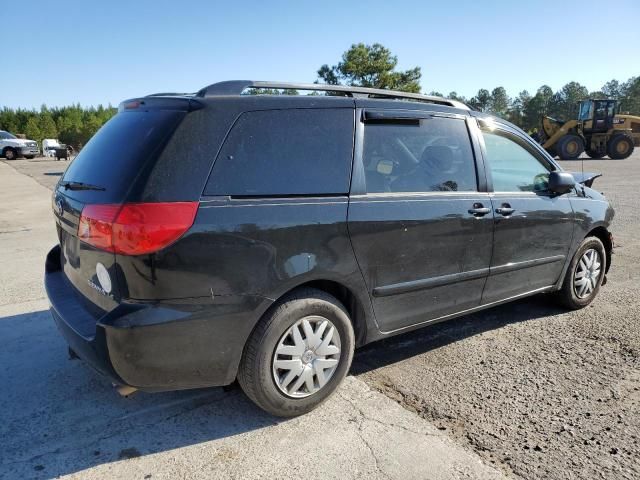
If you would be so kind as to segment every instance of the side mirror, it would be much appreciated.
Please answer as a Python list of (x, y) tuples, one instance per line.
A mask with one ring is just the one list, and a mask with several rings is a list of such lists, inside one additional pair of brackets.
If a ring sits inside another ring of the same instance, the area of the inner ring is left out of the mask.
[(561, 171), (552, 171), (549, 175), (548, 186), (548, 190), (553, 193), (561, 195), (570, 192), (574, 187), (576, 183), (574, 177), (570, 173)]

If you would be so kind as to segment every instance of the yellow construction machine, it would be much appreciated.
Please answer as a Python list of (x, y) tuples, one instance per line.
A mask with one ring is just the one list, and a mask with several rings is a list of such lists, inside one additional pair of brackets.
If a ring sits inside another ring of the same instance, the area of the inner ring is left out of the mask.
[(623, 159), (628, 157), (633, 153), (634, 145), (640, 145), (640, 117), (628, 115), (616, 115), (617, 107), (617, 100), (589, 100), (580, 101), (578, 119), (565, 122), (544, 115), (542, 121), (542, 129), (539, 140), (545, 149), (553, 156), (568, 160), (576, 159), (584, 152), (592, 158), (602, 158), (607, 155), (613, 159)]
[(633, 137), (634, 143), (636, 147), (640, 147), (640, 116), (636, 116), (626, 113), (624, 114), (617, 114), (614, 118), (614, 126), (617, 128), (623, 129), (627, 131), (631, 131), (630, 135)]

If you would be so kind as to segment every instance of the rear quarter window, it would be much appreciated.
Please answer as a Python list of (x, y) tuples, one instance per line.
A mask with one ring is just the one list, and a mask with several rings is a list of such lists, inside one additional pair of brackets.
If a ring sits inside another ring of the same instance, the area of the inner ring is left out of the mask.
[(264, 196), (347, 194), (349, 190), (353, 147), (354, 109), (291, 109), (247, 112), (239, 117), (230, 132), (215, 162), (204, 195)]

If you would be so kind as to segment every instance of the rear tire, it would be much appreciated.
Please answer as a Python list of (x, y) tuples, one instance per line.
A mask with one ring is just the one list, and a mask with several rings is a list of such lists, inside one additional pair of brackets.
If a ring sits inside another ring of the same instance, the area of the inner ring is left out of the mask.
[(4, 156), (6, 160), (15, 160), (17, 157), (17, 152), (12, 148), (6, 148), (4, 152)]
[(596, 237), (587, 237), (583, 241), (576, 252), (567, 270), (561, 290), (557, 292), (557, 299), (564, 306), (573, 310), (584, 308), (590, 304), (598, 293), (606, 273), (606, 256), (605, 249), (601, 241)]
[(28, 155), (26, 156), (25, 157), (25, 158), (30, 160), (36, 157), (33, 155)]
[(568, 134), (561, 138), (557, 143), (556, 149), (560, 159), (569, 160), (577, 159), (584, 151), (584, 142), (580, 136), (572, 134)]
[(238, 374), (238, 380), (245, 394), (258, 406), (272, 415), (284, 417), (291, 417), (305, 414), (323, 403), (336, 389), (347, 374), (352, 361), (355, 343), (354, 332), (350, 318), (344, 306), (334, 297), (320, 290), (309, 288), (303, 288), (293, 292), (271, 307), (259, 322), (245, 346)]
[(609, 141), (607, 147), (607, 151), (610, 158), (615, 159), (624, 159), (629, 157), (633, 153), (634, 147), (634, 143), (632, 138), (627, 135), (623, 134), (619, 134), (613, 136)]

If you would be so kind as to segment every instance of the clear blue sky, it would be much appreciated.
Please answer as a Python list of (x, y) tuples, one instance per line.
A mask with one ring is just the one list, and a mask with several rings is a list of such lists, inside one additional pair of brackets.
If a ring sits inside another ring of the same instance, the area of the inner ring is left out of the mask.
[(613, 77), (622, 81), (640, 74), (640, 0), (594, 1), (464, 1), (379, 1), (357, 2), (327, 0), (323, 2), (246, 1), (89, 1), (85, 0), (23, 1), (0, 0), (0, 16), (3, 27), (0, 85), (0, 106), (21, 107), (58, 106), (78, 102), (84, 105), (116, 104), (124, 98), (162, 91), (194, 91), (210, 83), (227, 79), (251, 79), (313, 82), (316, 70), (324, 63), (335, 64), (352, 42), (381, 43), (399, 57), (399, 69), (421, 66), (423, 91), (457, 92), (469, 97), (480, 89), (503, 85), (512, 97), (524, 88), (533, 91), (545, 82), (555, 90), (573, 79), (595, 91)]

